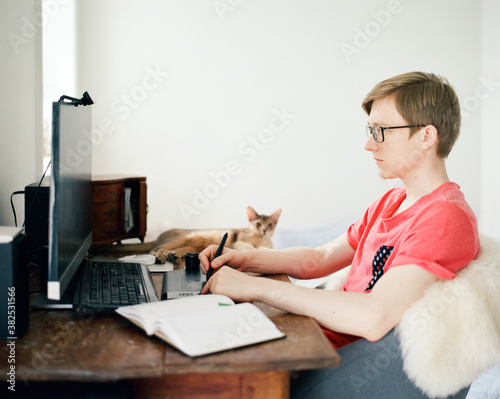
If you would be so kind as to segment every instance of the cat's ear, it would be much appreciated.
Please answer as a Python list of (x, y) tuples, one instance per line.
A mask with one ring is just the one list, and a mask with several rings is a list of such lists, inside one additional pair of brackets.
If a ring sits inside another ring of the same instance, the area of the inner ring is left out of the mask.
[(269, 217), (274, 221), (275, 224), (277, 224), (278, 221), (281, 214), (282, 209), (280, 209), (276, 211)]
[(250, 222), (254, 220), (259, 217), (259, 216), (255, 210), (252, 207), (248, 206), (247, 209), (247, 215), (248, 219)]

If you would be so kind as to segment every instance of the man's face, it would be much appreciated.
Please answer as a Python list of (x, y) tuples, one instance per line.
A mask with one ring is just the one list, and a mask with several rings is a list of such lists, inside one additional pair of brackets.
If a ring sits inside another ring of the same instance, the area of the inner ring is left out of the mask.
[[(374, 159), (378, 167), (380, 177), (386, 179), (399, 178), (403, 180), (411, 176), (419, 165), (422, 158), (421, 149), (417, 146), (418, 142), (418, 133), (414, 134), (410, 139), (410, 128), (393, 129), (388, 129), (384, 131), (385, 140), (381, 143), (377, 143), (371, 135), (368, 139), (364, 148), (372, 153)], [(397, 112), (395, 105), (395, 94), (373, 102), (368, 121), (369, 126), (391, 127), (392, 126), (405, 126), (410, 124)]]

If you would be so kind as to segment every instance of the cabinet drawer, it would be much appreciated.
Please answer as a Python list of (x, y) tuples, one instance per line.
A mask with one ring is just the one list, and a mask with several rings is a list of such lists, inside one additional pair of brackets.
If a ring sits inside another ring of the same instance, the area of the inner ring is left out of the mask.
[(106, 222), (116, 220), (122, 218), (122, 202), (111, 202), (109, 203), (94, 203), (92, 207), (92, 222), (95, 223)]
[(123, 229), (122, 220), (114, 220), (116, 221), (97, 223), (93, 223), (93, 241), (108, 241), (112, 242), (118, 240), (123, 233)]
[(105, 184), (93, 185), (93, 203), (117, 202), (121, 202), (123, 198), (124, 192), (124, 187), (122, 183), (115, 184)]

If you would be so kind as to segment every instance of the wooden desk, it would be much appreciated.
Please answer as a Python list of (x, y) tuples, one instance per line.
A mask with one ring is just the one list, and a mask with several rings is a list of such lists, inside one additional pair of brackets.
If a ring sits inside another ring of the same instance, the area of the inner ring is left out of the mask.
[[(290, 371), (338, 366), (340, 359), (323, 334), (316, 322), (309, 318), (290, 314), (260, 303), (256, 303), (287, 336), (283, 339), (193, 359), (186, 356), (156, 337), (150, 337), (124, 318), (117, 316), (93, 316), (77, 319), (69, 311), (32, 311), (29, 332), (15, 343), (16, 386), (20, 387), (32, 381), (74, 381), (101, 382), (127, 380), (132, 382), (136, 396), (142, 398), (277, 398), (286, 398), (289, 394)], [(4, 341), (0, 349), (0, 372), (5, 376), (10, 367), (8, 360), (10, 350)], [(153, 277), (157, 290), (161, 285), (163, 274), (154, 272)]]

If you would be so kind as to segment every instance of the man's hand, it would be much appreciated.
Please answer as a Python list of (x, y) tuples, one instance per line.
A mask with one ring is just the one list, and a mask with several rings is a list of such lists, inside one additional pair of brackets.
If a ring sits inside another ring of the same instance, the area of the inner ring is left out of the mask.
[(201, 294), (211, 293), (225, 295), (237, 302), (251, 302), (255, 297), (255, 293), (258, 288), (259, 282), (257, 277), (252, 277), (226, 266), (219, 269), (207, 282), (201, 292)]
[(218, 248), (218, 245), (211, 245), (208, 247), (199, 254), (200, 265), (201, 265), (206, 273), (211, 265), (215, 271), (224, 265), (227, 265), (237, 269), (241, 266), (244, 261), (244, 257), (241, 251), (234, 250), (224, 247), (223, 251), (221, 255), (215, 259), (213, 259)]

